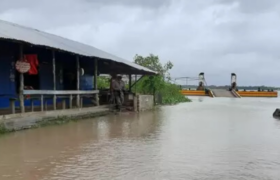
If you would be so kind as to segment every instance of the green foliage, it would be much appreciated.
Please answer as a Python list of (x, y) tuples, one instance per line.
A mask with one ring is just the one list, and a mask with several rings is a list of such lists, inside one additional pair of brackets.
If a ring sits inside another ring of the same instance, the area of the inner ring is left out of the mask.
[(159, 57), (152, 54), (148, 55), (150, 56), (144, 57), (137, 55), (135, 56), (134, 61), (135, 63), (148, 68), (159, 73), (159, 75), (165, 78), (169, 81), (170, 81), (171, 77), (170, 78), (170, 74), (171, 73), (167, 72), (173, 68), (173, 63), (170, 61), (169, 60), (166, 64), (162, 65), (159, 59)]
[(162, 94), (162, 103), (165, 104), (175, 104), (183, 102), (190, 102), (190, 99), (186, 98), (185, 96), (180, 93), (180, 89), (177, 85), (167, 82), (159, 92)]
[(110, 79), (107, 77), (100, 77), (100, 75), (97, 79), (97, 87), (100, 89), (109, 89), (110, 85)]
[(159, 76), (149, 76), (143, 77), (138, 83), (137, 81), (136, 87), (135, 85), (133, 89), (136, 93), (137, 92), (144, 94), (154, 94), (154, 92), (158, 92), (164, 85), (165, 82), (164, 81), (162, 77), (162, 76), (157, 75)]
[(169, 69), (170, 71), (173, 67), (173, 63), (169, 61), (165, 64), (164, 65), (160, 62), (159, 57), (152, 54), (146, 57), (144, 57), (137, 55), (136, 54), (134, 62), (142, 66), (146, 67), (159, 73), (158, 75), (154, 76), (144, 77), (138, 82), (136, 86), (133, 90), (139, 93), (146, 94), (155, 94), (156, 92), (161, 94), (162, 96), (162, 103), (165, 104), (176, 104), (182, 102), (186, 102), (190, 101), (189, 99), (182, 95), (179, 91), (180, 90), (178, 86), (170, 82), (170, 76)]

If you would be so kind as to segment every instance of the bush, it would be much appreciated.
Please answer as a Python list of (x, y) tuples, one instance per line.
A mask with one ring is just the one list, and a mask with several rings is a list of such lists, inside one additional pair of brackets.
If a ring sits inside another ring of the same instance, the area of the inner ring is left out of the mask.
[(190, 100), (180, 93), (180, 89), (177, 85), (170, 83), (166, 82), (168, 83), (165, 83), (162, 89), (162, 90), (158, 91), (161, 93), (162, 97), (162, 104), (175, 104), (183, 102), (190, 102)]
[(109, 89), (110, 85), (110, 78), (106, 77), (100, 77), (100, 75), (97, 79), (97, 87), (100, 89)]
[(183, 102), (190, 102), (190, 100), (186, 97), (180, 93), (180, 88), (176, 85), (171, 83), (170, 80), (170, 75), (168, 71), (173, 68), (173, 64), (169, 61), (164, 65), (161, 64), (159, 59), (158, 56), (155, 56), (151, 54), (151, 55), (147, 57), (143, 57), (138, 55), (136, 55), (135, 59), (135, 63), (146, 67), (159, 73), (158, 75), (154, 76), (145, 77), (140, 80), (137, 84), (137, 85), (138, 86), (133, 88), (134, 92), (137, 92), (143, 94), (153, 94), (157, 93), (161, 94), (162, 98), (162, 104), (175, 104)]

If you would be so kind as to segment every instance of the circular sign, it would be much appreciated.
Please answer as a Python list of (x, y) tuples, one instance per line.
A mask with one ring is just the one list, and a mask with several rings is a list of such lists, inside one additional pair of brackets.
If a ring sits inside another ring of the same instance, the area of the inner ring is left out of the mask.
[(80, 68), (80, 76), (83, 76), (84, 74), (84, 69), (82, 68)]
[(29, 71), (30, 69), (30, 63), (29, 63), (26, 61), (20, 61), (20, 60), (16, 62), (15, 66), (17, 71), (19, 71), (21, 73), (25, 73)]

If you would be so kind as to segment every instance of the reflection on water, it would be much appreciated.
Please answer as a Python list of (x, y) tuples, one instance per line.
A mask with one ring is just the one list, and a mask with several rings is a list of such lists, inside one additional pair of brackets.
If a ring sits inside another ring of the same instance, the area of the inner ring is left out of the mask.
[(16, 180), (20, 179), (27, 180), (56, 180), (117, 179), (243, 179), (280, 179), (280, 121), (272, 119), (272, 113), (280, 103), (280, 99), (263, 99), (245, 98), (239, 99), (198, 97), (192, 97), (193, 102), (172, 106), (165, 106), (154, 112), (146, 112), (138, 114), (127, 113), (117, 116), (102, 117), (97, 119), (80, 121), (60, 126), (55, 126), (13, 133), (0, 137), (0, 180)]

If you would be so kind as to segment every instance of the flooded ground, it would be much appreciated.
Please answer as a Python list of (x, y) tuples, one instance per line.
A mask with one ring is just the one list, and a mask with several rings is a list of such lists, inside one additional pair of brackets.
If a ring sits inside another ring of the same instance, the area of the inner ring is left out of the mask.
[(89, 180), (96, 179), (101, 180), (106, 179), (148, 180), (157, 179), (162, 180), (166, 179), (227, 180), (265, 180), (278, 180), (280, 176), (280, 121), (273, 119), (272, 114), (276, 108), (280, 106), (280, 99), (264, 99), (244, 98), (240, 99), (206, 98), (194, 98), (193, 102), (179, 105), (162, 107), (157, 111), (138, 114), (129, 113), (118, 116), (103, 117), (98, 119), (81, 121), (59, 126), (53, 126), (8, 134), (0, 137), (0, 180)]

